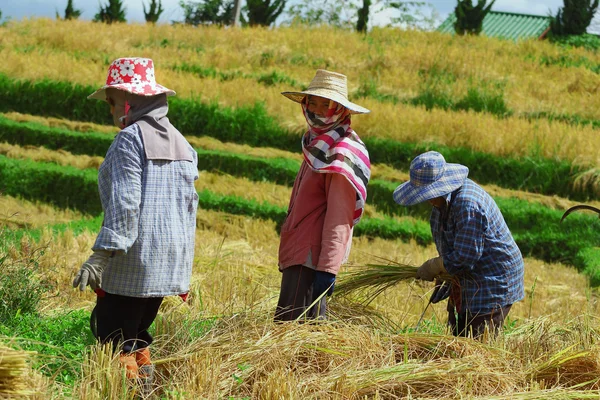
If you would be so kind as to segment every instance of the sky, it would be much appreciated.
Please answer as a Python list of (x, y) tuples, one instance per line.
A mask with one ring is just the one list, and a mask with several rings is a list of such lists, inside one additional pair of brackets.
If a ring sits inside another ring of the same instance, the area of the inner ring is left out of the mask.
[[(57, 10), (62, 16), (68, 0), (0, 0), (0, 7), (3, 19), (9, 18), (19, 20), (24, 18), (41, 17), (55, 18)], [(534, 0), (496, 0), (492, 10), (542, 15), (555, 14), (558, 8), (563, 5), (563, 0), (548, 0), (544, 1)], [(150, 0), (123, 0), (126, 10), (126, 17), (129, 22), (144, 22), (143, 3), (149, 4)], [(182, 20), (183, 15), (179, 4), (180, 0), (162, 0), (162, 5), (165, 10), (158, 23), (168, 23), (175, 20)], [(108, 0), (74, 0), (75, 8), (82, 10), (81, 19), (92, 19), (97, 12), (100, 3), (107, 4)], [(456, 0), (424, 0), (432, 5), (443, 20), (455, 8)], [(294, 0), (288, 0), (289, 3)]]

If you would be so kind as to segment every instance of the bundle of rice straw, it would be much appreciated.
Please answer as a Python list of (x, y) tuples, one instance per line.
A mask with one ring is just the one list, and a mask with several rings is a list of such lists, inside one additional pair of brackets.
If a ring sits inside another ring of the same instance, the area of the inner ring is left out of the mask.
[[(335, 287), (334, 295), (341, 296), (345, 296), (356, 293), (361, 293), (364, 297), (364, 302), (367, 304), (387, 289), (394, 286), (400, 282), (416, 278), (416, 272), (418, 267), (389, 260), (389, 263), (384, 265), (378, 264), (368, 264), (364, 266), (357, 266), (355, 265), (347, 266), (348, 271), (341, 273)], [(437, 278), (439, 281), (451, 280), (450, 275), (443, 275)]]
[(0, 397), (15, 397), (31, 395), (32, 391), (27, 389), (30, 387), (26, 379), (28, 372), (29, 365), (28, 360), (29, 356), (35, 352), (22, 351), (11, 348), (0, 343)]

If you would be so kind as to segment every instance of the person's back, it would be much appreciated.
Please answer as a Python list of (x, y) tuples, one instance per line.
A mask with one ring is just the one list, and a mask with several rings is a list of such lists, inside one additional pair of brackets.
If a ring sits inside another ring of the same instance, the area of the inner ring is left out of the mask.
[[(102, 289), (108, 292), (125, 296), (146, 297), (156, 297), (180, 294), (188, 291), (194, 252), (195, 218), (198, 198), (193, 182), (198, 178), (197, 154), (188, 143), (191, 161), (181, 160), (154, 160), (146, 158), (142, 135), (139, 124), (135, 123), (120, 131), (107, 153), (105, 160), (99, 170), (99, 183), (107, 186), (105, 190), (99, 190), (102, 204), (118, 209), (121, 214), (128, 211), (138, 213), (136, 226), (121, 226), (132, 220), (108, 211), (106, 217), (112, 219), (106, 222), (111, 229), (101, 231), (98, 240), (99, 244), (123, 240), (123, 247), (128, 249), (126, 254), (111, 258), (103, 273)], [(118, 196), (111, 198), (119, 188), (115, 184), (114, 176), (121, 173), (125, 164), (129, 174), (133, 173), (140, 176), (141, 187), (122, 187), (118, 192)], [(139, 204), (128, 204), (128, 195), (132, 199), (139, 199)], [(125, 153), (127, 160), (122, 160)]]
[[(506, 306), (524, 298), (523, 278), (524, 274), (524, 262), (520, 251), (498, 207), (492, 197), (482, 188), (467, 177), (463, 186), (452, 193), (447, 221), (444, 229), (440, 229), (441, 215), (440, 209), (433, 207), (431, 217), (432, 233), (439, 253), (444, 257), (444, 265), (447, 271), (459, 279), (462, 307), (472, 313), (488, 313), (496, 308)], [(444, 248), (446, 242), (450, 248)]]

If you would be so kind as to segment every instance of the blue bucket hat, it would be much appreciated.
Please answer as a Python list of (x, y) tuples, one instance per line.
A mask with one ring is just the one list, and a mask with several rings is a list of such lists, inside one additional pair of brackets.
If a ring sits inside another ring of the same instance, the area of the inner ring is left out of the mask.
[(468, 175), (469, 169), (465, 166), (458, 164), (447, 163), (441, 153), (430, 151), (417, 156), (411, 163), (410, 168), (410, 180), (400, 185), (394, 190), (393, 197), (394, 201), (401, 205), (409, 206), (449, 194), (463, 185)]

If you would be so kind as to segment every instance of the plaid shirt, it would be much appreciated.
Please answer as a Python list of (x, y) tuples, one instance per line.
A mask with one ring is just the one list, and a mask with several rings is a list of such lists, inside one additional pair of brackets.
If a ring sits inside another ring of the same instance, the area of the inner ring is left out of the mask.
[[(443, 211), (433, 206), (430, 222), (433, 236), (438, 252), (442, 256), (445, 267), (449, 274), (458, 277), (460, 288), (460, 311), (468, 311), (473, 314), (487, 314), (500, 307), (510, 305), (524, 298), (524, 263), (521, 253), (512, 236), (500, 211), (492, 198), (479, 186), (467, 178), (463, 186), (447, 196), (447, 203), (451, 203), (446, 222), (443, 225)], [(453, 290), (459, 289), (454, 285)]]
[(140, 128), (134, 124), (121, 131), (112, 143), (100, 168), (98, 176), (99, 192), (104, 214), (104, 223), (92, 249), (115, 251), (103, 273), (102, 288), (108, 293), (134, 297), (158, 297), (188, 292), (194, 253), (196, 217), (198, 198), (193, 182), (198, 178), (197, 153), (190, 147), (194, 162), (180, 161), (146, 160)]

